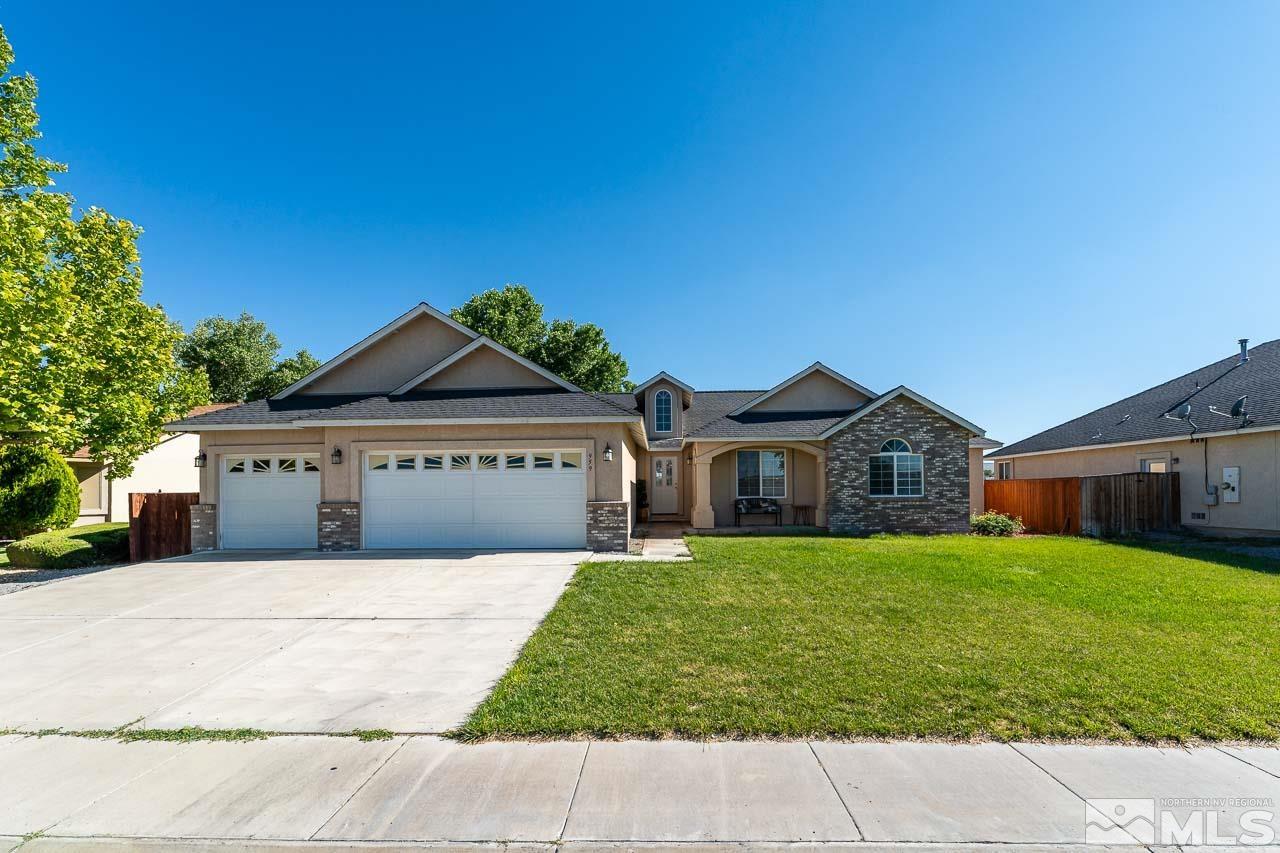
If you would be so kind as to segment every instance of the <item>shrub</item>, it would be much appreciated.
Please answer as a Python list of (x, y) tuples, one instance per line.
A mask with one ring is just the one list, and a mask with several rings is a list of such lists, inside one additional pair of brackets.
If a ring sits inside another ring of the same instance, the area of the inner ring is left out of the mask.
[(989, 536), (1014, 536), (1022, 533), (1025, 529), (1020, 517), (1014, 517), (994, 511), (989, 511), (979, 515), (971, 516), (971, 529), (974, 534)]
[(11, 444), (0, 446), (0, 536), (18, 538), (42, 530), (67, 528), (77, 518), (80, 508), (80, 487), (70, 467), (53, 449), (31, 445)]
[(70, 569), (96, 564), (127, 562), (129, 549), (129, 527), (127, 523), (106, 523), (38, 534), (11, 544), (5, 549), (12, 567), (42, 569)]

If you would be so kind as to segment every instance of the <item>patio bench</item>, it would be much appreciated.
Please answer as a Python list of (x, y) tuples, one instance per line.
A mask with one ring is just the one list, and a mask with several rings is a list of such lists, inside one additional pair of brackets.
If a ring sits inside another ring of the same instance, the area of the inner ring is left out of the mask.
[(775, 523), (780, 526), (781, 522), (781, 515), (780, 506), (776, 500), (765, 498), (740, 498), (735, 500), (735, 526), (740, 526), (741, 517), (744, 515), (763, 514), (775, 516)]

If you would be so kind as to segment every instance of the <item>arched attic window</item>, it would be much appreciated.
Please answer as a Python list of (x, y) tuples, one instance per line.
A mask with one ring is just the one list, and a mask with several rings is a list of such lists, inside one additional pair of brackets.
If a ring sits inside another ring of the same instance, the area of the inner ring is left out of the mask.
[(672, 396), (670, 392), (664, 389), (656, 393), (654, 399), (654, 430), (658, 433), (668, 433), (672, 431)]

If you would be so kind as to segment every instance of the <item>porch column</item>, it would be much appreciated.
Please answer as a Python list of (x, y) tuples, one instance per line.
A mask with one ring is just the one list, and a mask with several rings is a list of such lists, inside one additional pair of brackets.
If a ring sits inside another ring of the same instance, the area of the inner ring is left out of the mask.
[(814, 522), (816, 526), (825, 527), (827, 523), (826, 478), (826, 454), (815, 457), (816, 476), (815, 480), (816, 504)]
[(715, 527), (714, 512), (710, 498), (711, 460), (703, 462), (695, 459), (694, 470), (694, 504), (691, 515), (691, 525), (696, 528), (711, 528)]

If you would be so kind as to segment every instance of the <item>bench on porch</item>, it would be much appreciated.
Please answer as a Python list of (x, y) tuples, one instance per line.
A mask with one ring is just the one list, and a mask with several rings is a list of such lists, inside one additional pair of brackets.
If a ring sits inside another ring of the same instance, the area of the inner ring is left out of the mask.
[(740, 498), (735, 500), (735, 526), (739, 526), (742, 515), (763, 514), (770, 514), (775, 516), (775, 523), (781, 526), (781, 513), (780, 506), (776, 500), (765, 498)]

